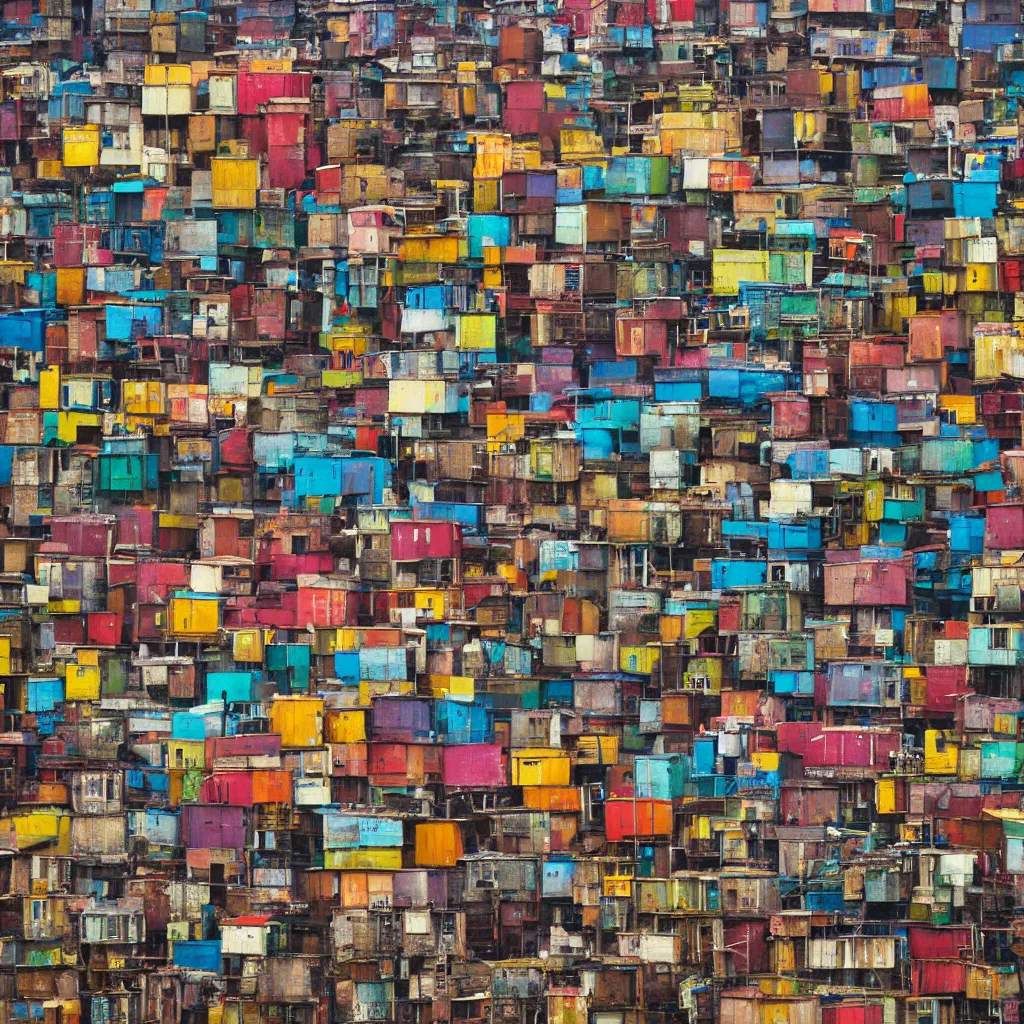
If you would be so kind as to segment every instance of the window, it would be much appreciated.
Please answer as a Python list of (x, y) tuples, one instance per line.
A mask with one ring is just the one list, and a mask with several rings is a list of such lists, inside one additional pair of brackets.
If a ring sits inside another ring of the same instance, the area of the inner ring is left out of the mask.
[(1009, 632), (1008, 628), (996, 628), (991, 630), (991, 649), (998, 650), (1007, 650), (1009, 647)]
[(548, 718), (535, 718), (531, 716), (528, 720), (527, 734), (527, 738), (529, 742), (546, 743), (550, 734), (550, 726)]

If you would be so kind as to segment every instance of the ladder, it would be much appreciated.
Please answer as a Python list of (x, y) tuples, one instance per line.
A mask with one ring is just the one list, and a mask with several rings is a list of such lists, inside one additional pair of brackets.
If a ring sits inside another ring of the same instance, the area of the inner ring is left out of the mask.
[(440, 998), (446, 996), (448, 989), (447, 966), (447, 953), (443, 953), (436, 958), (434, 972), (434, 998)]

